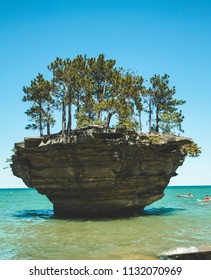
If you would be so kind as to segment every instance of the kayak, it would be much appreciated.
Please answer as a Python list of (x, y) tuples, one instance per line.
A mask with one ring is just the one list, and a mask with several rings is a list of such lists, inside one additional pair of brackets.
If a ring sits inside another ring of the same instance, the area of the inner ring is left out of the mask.
[(180, 197), (184, 197), (185, 198), (192, 197), (194, 196), (186, 195), (178, 194), (175, 196)]
[(207, 200), (205, 200), (197, 199), (197, 201), (205, 203), (210, 202), (211, 202), (211, 199)]

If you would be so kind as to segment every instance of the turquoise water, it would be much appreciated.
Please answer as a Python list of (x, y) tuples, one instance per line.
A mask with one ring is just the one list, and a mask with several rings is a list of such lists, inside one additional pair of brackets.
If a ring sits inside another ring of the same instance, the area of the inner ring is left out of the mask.
[[(165, 197), (161, 200), (147, 207), (143, 215), (136, 217), (117, 219), (100, 219), (96, 220), (70, 219), (55, 219), (53, 215), (52, 205), (45, 196), (38, 194), (36, 190), (26, 189), (0, 189), (0, 259), (5, 260), (22, 260), (33, 259), (50, 260), (55, 259), (59, 260), (104, 259), (136, 259), (153, 258), (165, 252), (185, 252), (191, 250), (204, 249), (211, 248), (211, 202), (203, 203), (196, 199), (202, 199), (207, 194), (211, 195), (211, 186), (196, 186), (192, 187), (167, 187), (165, 191)], [(177, 198), (176, 193), (186, 194), (190, 192), (193, 194), (194, 198)]]

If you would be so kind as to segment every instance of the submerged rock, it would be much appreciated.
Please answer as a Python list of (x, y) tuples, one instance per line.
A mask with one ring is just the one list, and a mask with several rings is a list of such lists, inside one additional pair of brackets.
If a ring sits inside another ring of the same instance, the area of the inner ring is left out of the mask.
[(185, 144), (192, 143), (191, 139), (169, 135), (147, 134), (130, 131), (124, 131), (112, 129), (105, 129), (98, 127), (88, 127), (83, 129), (73, 131), (72, 135), (62, 138), (60, 134), (49, 137), (24, 138), (24, 142), (15, 144), (15, 153), (13, 157), (12, 170), (15, 175), (21, 178), (28, 187), (37, 189), (38, 192), (47, 196), (49, 200), (53, 203), (55, 216), (78, 216), (82, 217), (91, 216), (128, 216), (142, 211), (144, 207), (163, 197), (164, 189), (168, 184), (171, 177), (176, 175), (177, 167), (183, 164), (185, 155), (181, 148)]
[(204, 250), (196, 250), (185, 252), (183, 252), (167, 253), (160, 256), (159, 257), (159, 258), (164, 259), (181, 260), (211, 260), (211, 248)]

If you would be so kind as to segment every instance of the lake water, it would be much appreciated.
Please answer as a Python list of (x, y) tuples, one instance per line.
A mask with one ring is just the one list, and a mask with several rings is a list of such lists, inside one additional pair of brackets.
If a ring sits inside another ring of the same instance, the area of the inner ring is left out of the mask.
[[(165, 252), (187, 252), (192, 250), (205, 249), (211, 249), (211, 202), (203, 203), (196, 199), (203, 199), (206, 194), (211, 195), (211, 186), (185, 186), (183, 187), (167, 187), (165, 191), (165, 197), (149, 206), (145, 208), (144, 215), (135, 217), (116, 219), (99, 219), (95, 220), (87, 219), (55, 219), (53, 215), (53, 209), (52, 205), (45, 196), (38, 194), (34, 189), (0, 189), (0, 260), (7, 260), (81, 260), (106, 259), (110, 260), (155, 258)], [(177, 198), (176, 193), (186, 194), (190, 192), (195, 196), (191, 198)]]

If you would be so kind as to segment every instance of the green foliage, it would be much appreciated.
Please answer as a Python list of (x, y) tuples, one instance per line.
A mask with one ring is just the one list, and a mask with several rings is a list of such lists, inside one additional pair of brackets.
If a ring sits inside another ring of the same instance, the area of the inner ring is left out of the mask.
[(187, 144), (182, 147), (182, 151), (190, 157), (198, 157), (201, 153), (202, 152), (201, 147), (197, 147), (199, 146), (195, 143), (190, 143), (192, 144)]
[(161, 142), (159, 138), (151, 136), (149, 136), (149, 143), (152, 144), (159, 144)]
[(161, 113), (160, 116), (160, 128), (163, 133), (168, 133), (168, 134), (172, 133), (176, 133), (177, 131), (182, 132), (184, 132), (181, 125), (183, 121), (184, 117), (183, 115), (182, 117), (182, 113), (180, 110), (179, 112), (175, 111), (171, 113), (169, 113), (165, 111), (166, 112)]
[[(76, 111), (75, 115), (77, 122), (77, 127), (82, 127), (89, 124), (100, 124), (106, 127), (109, 127), (113, 116), (116, 115), (119, 122), (116, 126), (123, 127), (129, 127), (135, 129), (137, 126), (137, 122), (135, 119), (135, 110), (140, 114), (142, 110), (142, 106), (140, 93), (142, 88), (143, 77), (126, 72), (121, 68), (116, 68), (116, 60), (106, 60), (104, 55), (100, 54), (97, 58), (87, 58), (80, 55), (73, 60), (67, 59), (63, 60), (58, 58), (47, 67), (53, 73), (54, 93), (56, 100), (57, 107), (62, 111), (62, 134), (64, 135), (66, 129), (71, 133), (72, 113), (72, 105), (76, 105)], [(66, 115), (66, 108), (68, 108), (68, 118)]]
[(52, 115), (54, 102), (51, 91), (52, 91), (52, 83), (44, 79), (43, 75), (39, 73), (35, 79), (31, 81), (31, 85), (27, 87), (25, 86), (24, 85), (23, 90), (25, 94), (22, 100), (25, 102), (31, 102), (32, 106), (25, 112), (26, 114), (33, 123), (26, 126), (26, 129), (38, 129), (40, 132), (40, 136), (43, 136), (43, 130), (46, 126), (47, 128), (47, 134), (50, 135), (50, 127), (54, 125), (55, 124), (55, 120)]
[(176, 91), (175, 87), (169, 88), (169, 76), (166, 74), (162, 76), (156, 74), (150, 79), (151, 87), (147, 90), (143, 85), (144, 81), (143, 77), (134, 73), (126, 71), (122, 68), (117, 68), (115, 60), (110, 59), (106, 59), (104, 54), (100, 54), (97, 58), (90, 58), (80, 55), (73, 59), (64, 59), (57, 57), (48, 67), (53, 76), (51, 81), (46, 81), (40, 73), (31, 83), (31, 87), (24, 87), (24, 94), (23, 101), (30, 101), (33, 105), (26, 111), (31, 123), (27, 124), (27, 129), (36, 129), (40, 130), (40, 135), (43, 136), (43, 129), (47, 127), (47, 134), (50, 134), (50, 126), (53, 126), (55, 122), (53, 115), (54, 109), (62, 111), (62, 136), (66, 133), (70, 134), (72, 129), (72, 107), (76, 108), (75, 112), (76, 124), (78, 128), (91, 124), (99, 124), (109, 128), (114, 117), (117, 121), (116, 127), (132, 130), (141, 130), (142, 126), (141, 122), (142, 112), (146, 112), (148, 116), (149, 132), (157, 132), (170, 133), (183, 132), (181, 125), (184, 118), (181, 111), (178, 110), (178, 106), (182, 105), (186, 101), (174, 99), (174, 95)]
[(149, 117), (149, 132), (153, 131), (159, 133), (157, 132), (169, 133), (184, 132), (181, 125), (185, 117), (182, 114), (182, 110), (178, 111), (178, 106), (184, 105), (185, 101), (183, 100), (178, 100), (174, 98), (176, 91), (175, 87), (169, 88), (169, 75), (166, 74), (162, 76), (158, 75), (154, 75), (150, 80), (152, 86), (148, 90), (146, 89), (143, 95), (144, 97), (144, 102), (147, 106), (145, 110)]
[(6, 158), (5, 163), (8, 164), (4, 167), (2, 168), (5, 169), (11, 168), (11, 166), (12, 162), (13, 164), (13, 157), (16, 153), (16, 148), (14, 147), (11, 149), (12, 155), (10, 158)]
[[(25, 112), (28, 117), (30, 122), (25, 129), (39, 130), (41, 136), (43, 136), (45, 127), (47, 130), (47, 135), (50, 135), (50, 128), (55, 124), (54, 111), (62, 111), (62, 136), (66, 133), (71, 134), (72, 128), (72, 107), (76, 108), (75, 113), (76, 124), (78, 128), (90, 125), (100, 125), (106, 128), (111, 126), (114, 116), (117, 121), (116, 125), (117, 129), (132, 131), (142, 129), (141, 119), (143, 112), (147, 114), (148, 118), (149, 133), (179, 133), (183, 132), (182, 125), (184, 118), (182, 111), (178, 109), (186, 101), (175, 99), (176, 87), (169, 87), (169, 75), (154, 75), (150, 80), (151, 85), (148, 89), (143, 85), (144, 81), (143, 77), (134, 73), (126, 71), (122, 68), (117, 68), (115, 60), (110, 59), (106, 59), (104, 54), (100, 54), (97, 58), (87, 58), (86, 56), (78, 55), (72, 60), (68, 58), (64, 59), (58, 57), (47, 67), (52, 73), (52, 79), (49, 81), (44, 79), (43, 75), (39, 73), (35, 79), (31, 81), (30, 86), (23, 87), (24, 96), (22, 100), (30, 103), (30, 107)], [(184, 145), (182, 149), (184, 153), (192, 157), (200, 156), (201, 150), (195, 143), (193, 144)], [(152, 135), (149, 138), (149, 144), (158, 144), (160, 141), (157, 137)]]

